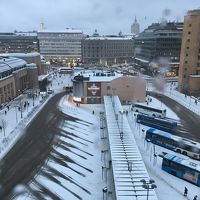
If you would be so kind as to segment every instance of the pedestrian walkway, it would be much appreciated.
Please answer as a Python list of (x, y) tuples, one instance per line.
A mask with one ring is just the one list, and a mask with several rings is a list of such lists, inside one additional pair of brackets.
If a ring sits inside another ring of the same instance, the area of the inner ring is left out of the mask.
[[(119, 99), (117, 96), (104, 96), (105, 114), (108, 134), (111, 154), (112, 165), (114, 177), (116, 196), (116, 200), (146, 200), (148, 195), (148, 200), (157, 200), (155, 192), (151, 187), (151, 184), (148, 185), (150, 179), (142, 158), (136, 143), (132, 132), (127, 119), (127, 112), (124, 112)], [(140, 180), (144, 180), (146, 184)]]

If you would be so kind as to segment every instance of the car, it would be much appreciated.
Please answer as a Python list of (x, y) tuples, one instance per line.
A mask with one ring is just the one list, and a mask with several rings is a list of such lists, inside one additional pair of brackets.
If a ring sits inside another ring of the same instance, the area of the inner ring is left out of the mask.
[(48, 90), (47, 93), (49, 94), (53, 94), (54, 92), (54, 90)]

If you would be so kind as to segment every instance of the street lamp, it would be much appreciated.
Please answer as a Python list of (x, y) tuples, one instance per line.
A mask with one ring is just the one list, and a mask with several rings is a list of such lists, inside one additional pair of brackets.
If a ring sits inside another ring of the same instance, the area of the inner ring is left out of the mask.
[(119, 111), (119, 113), (121, 116), (121, 125), (120, 138), (123, 139), (123, 114), (125, 114), (125, 111)]
[(148, 181), (147, 181), (144, 179), (143, 179), (139, 181), (143, 183), (142, 187), (147, 190), (147, 200), (148, 200), (149, 195), (149, 191), (150, 189), (154, 189), (158, 187), (154, 184), (156, 182), (152, 179), (151, 179)]

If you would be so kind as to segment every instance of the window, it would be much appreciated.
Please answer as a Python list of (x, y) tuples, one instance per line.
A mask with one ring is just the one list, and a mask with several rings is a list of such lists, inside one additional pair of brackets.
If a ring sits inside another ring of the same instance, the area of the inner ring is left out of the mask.
[(183, 78), (186, 78), (186, 75), (184, 75)]
[(187, 42), (190, 42), (190, 39), (187, 39)]
[(188, 34), (189, 35), (192, 33), (189, 31)]
[(185, 63), (186, 64), (189, 62), (186, 60)]
[(193, 26), (191, 25), (193, 24), (189, 24), (189, 27)]
[(110, 90), (110, 86), (107, 86), (107, 90)]

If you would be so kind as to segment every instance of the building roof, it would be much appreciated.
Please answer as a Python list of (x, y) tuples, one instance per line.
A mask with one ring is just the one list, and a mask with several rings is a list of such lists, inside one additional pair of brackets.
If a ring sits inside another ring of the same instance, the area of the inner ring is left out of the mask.
[(83, 31), (81, 30), (69, 28), (62, 30), (39, 30), (38, 33), (83, 33)]
[(95, 70), (82, 70), (84, 71), (79, 71), (76, 73), (75, 73), (74, 77), (80, 75), (78, 76), (83, 76), (84, 78), (84, 82), (109, 82), (119, 77), (121, 77), (124, 75), (119, 73), (109, 71)]
[(97, 37), (88, 37), (84, 39), (86, 40), (133, 40), (133, 36), (101, 36)]
[(29, 53), (6, 53), (0, 54), (0, 58), (1, 56), (4, 57), (10, 57), (8, 56), (13, 57), (21, 58), (34, 57), (39, 56), (41, 55), (37, 52), (33, 52)]
[(20, 68), (24, 65), (27, 64), (26, 61), (23, 60), (19, 58), (9, 57), (0, 57), (0, 73), (8, 71), (14, 69)]

